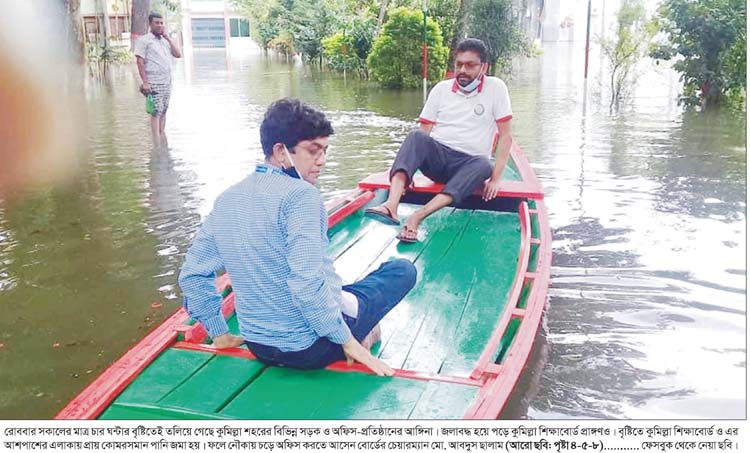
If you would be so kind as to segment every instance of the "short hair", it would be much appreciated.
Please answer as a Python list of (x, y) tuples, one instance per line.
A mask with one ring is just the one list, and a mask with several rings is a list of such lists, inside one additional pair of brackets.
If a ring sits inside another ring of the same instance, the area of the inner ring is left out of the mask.
[(163, 19), (163, 17), (160, 13), (156, 12), (151, 12), (148, 16), (148, 20), (149, 24), (156, 18)]
[(274, 102), (268, 107), (260, 127), (261, 144), (266, 158), (272, 156), (275, 143), (284, 143), (289, 151), (293, 153), (293, 149), (300, 141), (314, 139), (320, 137), (328, 137), (334, 133), (332, 125), (321, 111), (317, 110), (294, 98), (284, 98)]
[(461, 41), (460, 41), (456, 48), (456, 53), (471, 51), (477, 53), (482, 63), (487, 63), (488, 57), (488, 50), (484, 42), (478, 39), (474, 38), (467, 38)]

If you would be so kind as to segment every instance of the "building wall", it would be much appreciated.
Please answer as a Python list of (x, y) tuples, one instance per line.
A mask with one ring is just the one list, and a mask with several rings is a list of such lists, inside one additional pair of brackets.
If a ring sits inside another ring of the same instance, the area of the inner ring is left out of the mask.
[[(221, 41), (216, 39), (219, 32), (216, 27), (217, 19), (221, 19), (223, 23), (223, 47), (228, 47), (244, 41), (249, 41), (249, 37), (245, 38), (232, 38), (230, 34), (232, 27), (231, 20), (241, 18), (240, 14), (234, 10), (229, 1), (225, 0), (181, 0), (181, 9), (183, 45), (187, 50), (198, 47), (208, 47), (211, 43), (217, 44)], [(201, 36), (193, 36), (197, 33)]]

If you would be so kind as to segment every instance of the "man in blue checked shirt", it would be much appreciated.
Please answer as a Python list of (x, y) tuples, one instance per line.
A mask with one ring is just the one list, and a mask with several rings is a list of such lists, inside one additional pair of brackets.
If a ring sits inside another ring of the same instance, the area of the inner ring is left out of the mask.
[[(217, 348), (235, 347), (244, 343), (264, 363), (303, 369), (322, 368), (337, 360), (359, 361), (378, 375), (392, 376), (394, 370), (374, 356), (361, 343), (378, 323), (413, 288), (416, 278), (416, 269), (410, 261), (401, 259), (387, 262), (360, 281), (344, 287), (327, 253), (327, 214), (320, 194), (315, 184), (325, 163), (329, 139), (334, 130), (324, 114), (295, 99), (286, 98), (273, 103), (266, 112), (260, 130), (265, 163), (257, 166), (251, 174), (219, 196), (188, 251), (179, 279), (188, 313), (205, 327)], [(241, 336), (231, 335), (220, 310), (221, 300), (214, 287), (215, 273), (222, 268), (230, 274), (236, 298), (236, 310)]]

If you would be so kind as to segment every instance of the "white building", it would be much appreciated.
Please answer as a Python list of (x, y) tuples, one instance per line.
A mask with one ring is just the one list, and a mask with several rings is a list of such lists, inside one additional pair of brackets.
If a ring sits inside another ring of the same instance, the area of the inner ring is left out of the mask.
[(250, 44), (250, 33), (249, 22), (231, 4), (229, 0), (181, 0), (181, 14), (183, 46), (187, 51), (196, 48), (222, 48), (238, 46), (245, 46)]

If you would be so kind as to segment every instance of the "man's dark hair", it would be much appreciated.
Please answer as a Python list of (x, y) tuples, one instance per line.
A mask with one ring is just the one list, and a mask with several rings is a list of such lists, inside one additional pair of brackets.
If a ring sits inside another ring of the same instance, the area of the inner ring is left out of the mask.
[(334, 133), (332, 126), (323, 113), (307, 105), (298, 99), (290, 98), (283, 98), (271, 104), (265, 114), (260, 129), (261, 142), (264, 154), (268, 159), (273, 153), (273, 146), (277, 143), (284, 143), (289, 151), (293, 153), (293, 148), (301, 141), (330, 136)]
[(163, 19), (163, 16), (159, 13), (155, 12), (151, 12), (148, 16), (148, 20), (149, 24), (156, 18)]
[(483, 41), (475, 38), (466, 38), (459, 43), (456, 48), (456, 53), (470, 51), (477, 53), (482, 63), (487, 63), (488, 57), (488, 51), (486, 46)]

